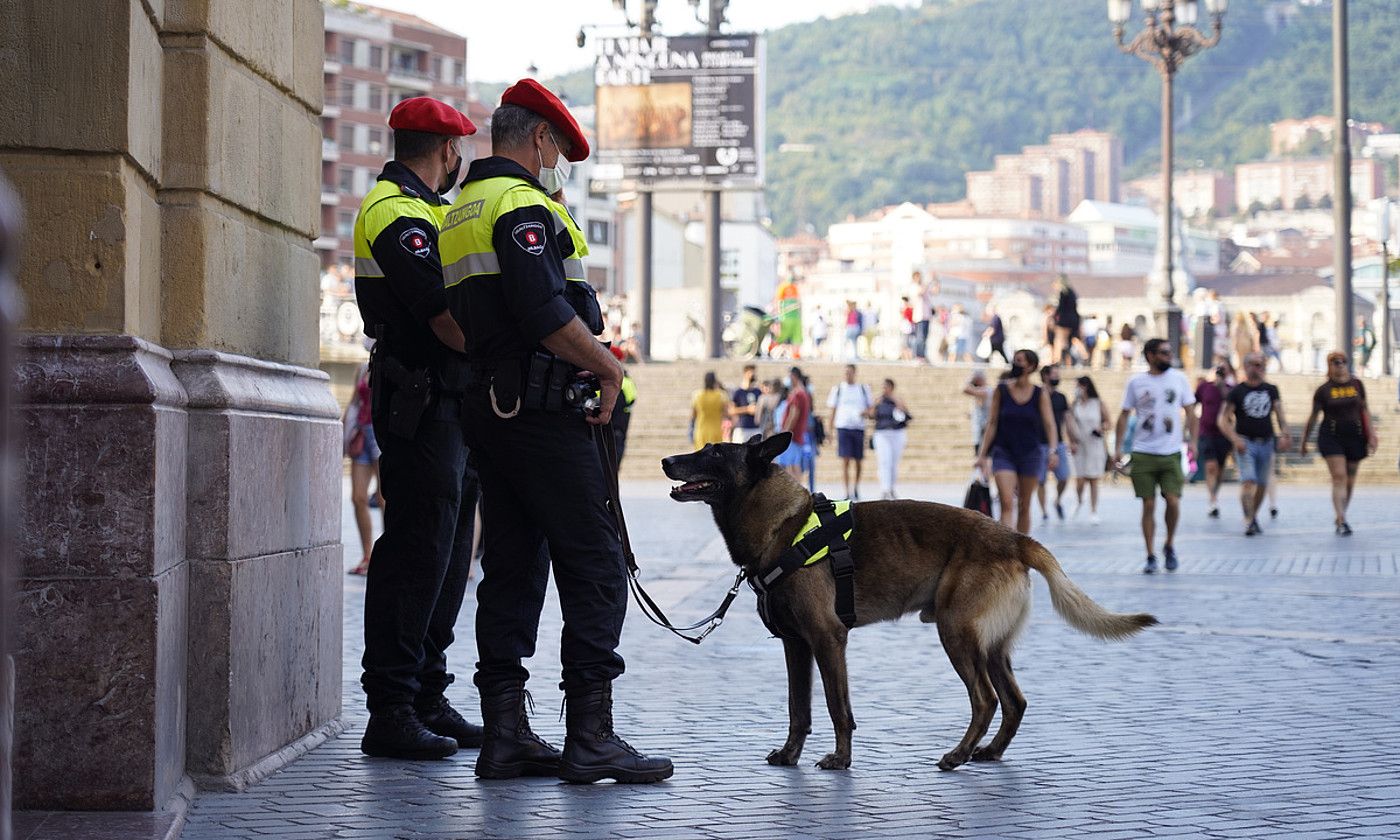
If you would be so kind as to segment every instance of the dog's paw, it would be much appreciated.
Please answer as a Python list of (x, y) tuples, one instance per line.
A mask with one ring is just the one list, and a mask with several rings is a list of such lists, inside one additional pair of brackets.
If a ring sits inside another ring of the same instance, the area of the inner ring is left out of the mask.
[(766, 758), (767, 763), (774, 766), (792, 766), (796, 765), (800, 756), (801, 749), (794, 749), (786, 747), (772, 751)]
[(970, 760), (974, 762), (985, 762), (1000, 761), (1002, 757), (1002, 750), (993, 750), (989, 747), (979, 747), (971, 753)]
[(944, 755), (937, 765), (940, 770), (951, 770), (965, 763), (968, 759), (967, 755), (962, 754), (955, 750)]
[(817, 762), (817, 767), (824, 770), (842, 770), (849, 769), (850, 765), (850, 758), (841, 756), (835, 753), (830, 753)]

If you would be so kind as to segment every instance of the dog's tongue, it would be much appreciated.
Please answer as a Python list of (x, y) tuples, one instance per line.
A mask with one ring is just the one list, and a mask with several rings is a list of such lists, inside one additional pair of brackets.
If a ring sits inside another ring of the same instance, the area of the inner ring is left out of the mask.
[(683, 484), (679, 489), (680, 492), (688, 492), (700, 489), (705, 486), (705, 482), (689, 482)]

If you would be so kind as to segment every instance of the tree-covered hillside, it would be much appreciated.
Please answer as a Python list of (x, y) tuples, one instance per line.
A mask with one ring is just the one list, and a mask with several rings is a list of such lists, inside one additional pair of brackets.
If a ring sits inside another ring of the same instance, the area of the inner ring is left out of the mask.
[[(990, 167), (994, 155), (1044, 141), (1049, 134), (1088, 126), (1112, 130), (1124, 138), (1130, 175), (1155, 171), (1159, 158), (1160, 77), (1146, 62), (1120, 53), (1114, 45), (1102, 0), (928, 0), (918, 9), (882, 8), (867, 14), (789, 26), (770, 34), (768, 45), (768, 192), (776, 229), (785, 235), (810, 224), (820, 231), (830, 222), (895, 201), (947, 201), (963, 196), (965, 171)], [(1269, 121), (1331, 112), (1330, 6), (1299, 6), (1290, 26), (1270, 25), (1265, 10), (1280, 3), (1238, 0), (1230, 5), (1222, 44), (1189, 60), (1178, 77), (1177, 165), (1222, 165), (1262, 157), (1267, 151)], [(1395, 0), (1350, 0), (1352, 114), (1355, 118), (1400, 125), (1400, 20)], [(574, 101), (591, 101), (590, 74), (584, 72), (558, 80)]]

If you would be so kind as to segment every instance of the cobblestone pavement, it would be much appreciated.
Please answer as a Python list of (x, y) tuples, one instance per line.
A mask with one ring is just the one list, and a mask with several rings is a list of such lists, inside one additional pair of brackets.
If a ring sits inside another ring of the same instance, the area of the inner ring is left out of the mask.
[[(940, 836), (975, 837), (1400, 837), (1400, 713), (1394, 701), (1400, 675), (1399, 491), (1362, 488), (1352, 508), (1353, 538), (1334, 537), (1325, 489), (1284, 487), (1279, 520), (1264, 520), (1264, 536), (1245, 539), (1235, 507), (1236, 486), (1225, 487), (1221, 520), (1206, 519), (1202, 490), (1189, 489), (1178, 546), (1184, 567), (1174, 575), (1143, 576), (1136, 502), (1122, 483), (1106, 487), (1102, 525), (1053, 518), (1034, 529), (1086, 591), (1110, 609), (1154, 612), (1164, 623), (1127, 642), (1105, 643), (1073, 633), (1051, 610), (1043, 581), (1035, 581), (1035, 613), (1014, 658), (1030, 709), (1004, 761), (939, 772), (934, 764), (961, 736), (969, 718), (969, 703), (931, 628), (912, 618), (852, 633), (848, 660), (857, 730), (852, 770), (828, 773), (812, 765), (831, 748), (832, 730), (818, 690), (813, 734), (799, 768), (770, 768), (763, 759), (786, 735), (785, 682), (781, 646), (764, 632), (747, 589), (726, 624), (698, 649), (652, 626), (633, 608), (622, 641), (630, 672), (617, 683), (618, 730), (643, 751), (669, 754), (678, 768), (671, 781), (653, 786), (570, 786), (547, 779), (481, 783), (472, 776), (473, 750), (433, 764), (370, 760), (357, 751), (365, 719), (358, 683), (363, 580), (346, 578), (345, 733), (246, 793), (199, 795), (189, 813), (185, 840), (237, 838), (764, 837)], [(627, 486), (625, 500), (647, 587), (677, 620), (703, 616), (718, 602), (733, 572), (706, 507), (671, 503), (659, 483)], [(559, 745), (558, 610), (551, 596), (533, 669), (537, 730)], [(467, 608), (454, 660), (463, 675), (450, 696), (476, 719), (469, 669), (475, 652)], [(908, 495), (957, 503), (961, 487), (907, 487)], [(346, 545), (356, 544), (347, 509)]]

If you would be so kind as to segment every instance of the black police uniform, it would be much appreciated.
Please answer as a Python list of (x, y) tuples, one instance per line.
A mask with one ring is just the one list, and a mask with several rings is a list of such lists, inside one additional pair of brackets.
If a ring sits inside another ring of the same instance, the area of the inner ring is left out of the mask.
[[(382, 334), (373, 354), (372, 416), (381, 450), (380, 481), (385, 502), (383, 535), (374, 544), (366, 585), (364, 674), (362, 681), (371, 715), (410, 703), (421, 712), (437, 703), (454, 677), (447, 669), (446, 654), (467, 585), (475, 510), (480, 491), (475, 471), (468, 465), (461, 424), (461, 396), (466, 374), (465, 359), (439, 342), (427, 320), (448, 308), (437, 247), (436, 221), (402, 216), (377, 235), (370, 247), (383, 277), (356, 277), (356, 293), (367, 334)], [(401, 162), (391, 161), (378, 178), (398, 184), (402, 193), (437, 207), (446, 203)], [(426, 372), (432, 395), (417, 396), (403, 383), (402, 373), (412, 379)], [(404, 423), (404, 414), (423, 410), (416, 424)]]
[[(469, 277), (447, 289), (451, 307), (465, 331), (473, 369), (464, 404), (467, 436), (483, 484), (483, 527), (487, 535), (476, 617), (478, 660), (475, 680), (483, 694), (526, 681), (528, 674), (521, 661), (533, 655), (551, 562), (564, 616), (562, 642), (563, 688), (567, 691), (607, 683), (625, 671), (623, 659), (616, 652), (627, 605), (626, 571), (616, 524), (606, 504), (607, 489), (592, 429), (577, 410), (545, 411), (531, 405), (525, 380), (541, 341), (578, 316), (596, 336), (602, 329), (602, 316), (591, 288), (565, 278), (563, 260), (573, 255), (573, 245), (550, 208), (541, 204), (512, 210), (496, 219), (493, 237), (500, 273)], [(464, 186), (464, 195), (474, 181), (505, 176), (524, 180), (544, 193), (537, 180), (519, 164), (499, 156), (472, 162)], [(510, 235), (523, 225), (546, 232), (544, 249), (519, 247)], [(505, 417), (519, 396), (525, 405), (514, 417)]]

